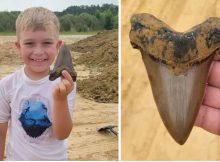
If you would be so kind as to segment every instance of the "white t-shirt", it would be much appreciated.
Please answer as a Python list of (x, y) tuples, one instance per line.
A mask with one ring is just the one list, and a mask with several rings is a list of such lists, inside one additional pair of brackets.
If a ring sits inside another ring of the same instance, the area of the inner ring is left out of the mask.
[[(6, 152), (7, 160), (30, 160), (67, 160), (67, 140), (58, 140), (53, 136), (52, 129), (53, 120), (51, 115), (53, 107), (52, 97), (52, 93), (54, 86), (60, 81), (60, 77), (54, 81), (49, 81), (48, 75), (45, 77), (37, 81), (34, 81), (27, 77), (24, 72), (24, 68), (23, 68), (4, 78), (0, 82), (0, 123), (9, 122), (9, 138), (7, 147)], [(76, 90), (76, 85), (73, 90), (68, 96), (68, 106), (72, 118), (73, 112), (75, 100)]]

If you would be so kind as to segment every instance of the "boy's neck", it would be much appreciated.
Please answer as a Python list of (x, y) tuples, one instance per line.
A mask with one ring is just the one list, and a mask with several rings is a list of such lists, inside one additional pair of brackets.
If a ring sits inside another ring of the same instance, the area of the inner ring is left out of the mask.
[(24, 71), (27, 77), (31, 79), (32, 80), (37, 81), (35, 80), (39, 80), (47, 76), (48, 74), (49, 76), (49, 73), (50, 69), (46, 70), (48, 71), (40, 72), (34, 72), (29, 70), (28, 68), (24, 67)]

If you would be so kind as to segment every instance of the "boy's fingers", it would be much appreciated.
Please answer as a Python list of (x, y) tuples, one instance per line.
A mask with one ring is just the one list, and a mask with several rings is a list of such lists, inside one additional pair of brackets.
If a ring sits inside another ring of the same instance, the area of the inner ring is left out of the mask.
[(62, 82), (66, 88), (66, 90), (72, 90), (73, 87), (69, 81), (65, 79), (62, 79)]
[(69, 81), (71, 85), (73, 85), (73, 81), (71, 76), (68, 72), (67, 70), (63, 70), (62, 72), (62, 76), (65, 77), (63, 78)]

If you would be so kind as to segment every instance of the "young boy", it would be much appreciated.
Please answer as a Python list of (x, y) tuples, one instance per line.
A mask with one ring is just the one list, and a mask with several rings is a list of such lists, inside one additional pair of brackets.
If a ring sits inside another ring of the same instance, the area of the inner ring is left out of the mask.
[(72, 117), (75, 98), (76, 88), (75, 83), (68, 72), (64, 70), (62, 73), (62, 77), (57, 79), (54, 81), (49, 81), (49, 76), (50, 66), (54, 60), (62, 43), (62, 41), (58, 39), (59, 31), (59, 22), (56, 16), (50, 11), (41, 7), (37, 7), (33, 8), (30, 8), (20, 13), (16, 21), (16, 32), (17, 40), (15, 44), (25, 64), (23, 68), (4, 78), (0, 82), (0, 160), (3, 160), (6, 134), (8, 126), (9, 128), (9, 137), (6, 155), (7, 160), (67, 160), (67, 141), (65, 140), (69, 135), (72, 129)]

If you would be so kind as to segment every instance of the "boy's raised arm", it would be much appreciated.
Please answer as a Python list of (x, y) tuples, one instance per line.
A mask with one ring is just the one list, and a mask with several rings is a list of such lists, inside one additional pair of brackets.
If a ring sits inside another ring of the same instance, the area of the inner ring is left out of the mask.
[(69, 73), (65, 70), (62, 72), (61, 82), (56, 86), (54, 91), (53, 93), (54, 101), (53, 120), (53, 132), (57, 139), (58, 138), (60, 140), (66, 139), (69, 135), (72, 129), (72, 125), (73, 126), (71, 118), (68, 107), (67, 95), (72, 91), (74, 87), (74, 83)]
[(8, 126), (8, 122), (4, 123), (0, 123), (0, 160), (3, 161), (4, 157), (5, 143), (7, 131)]

